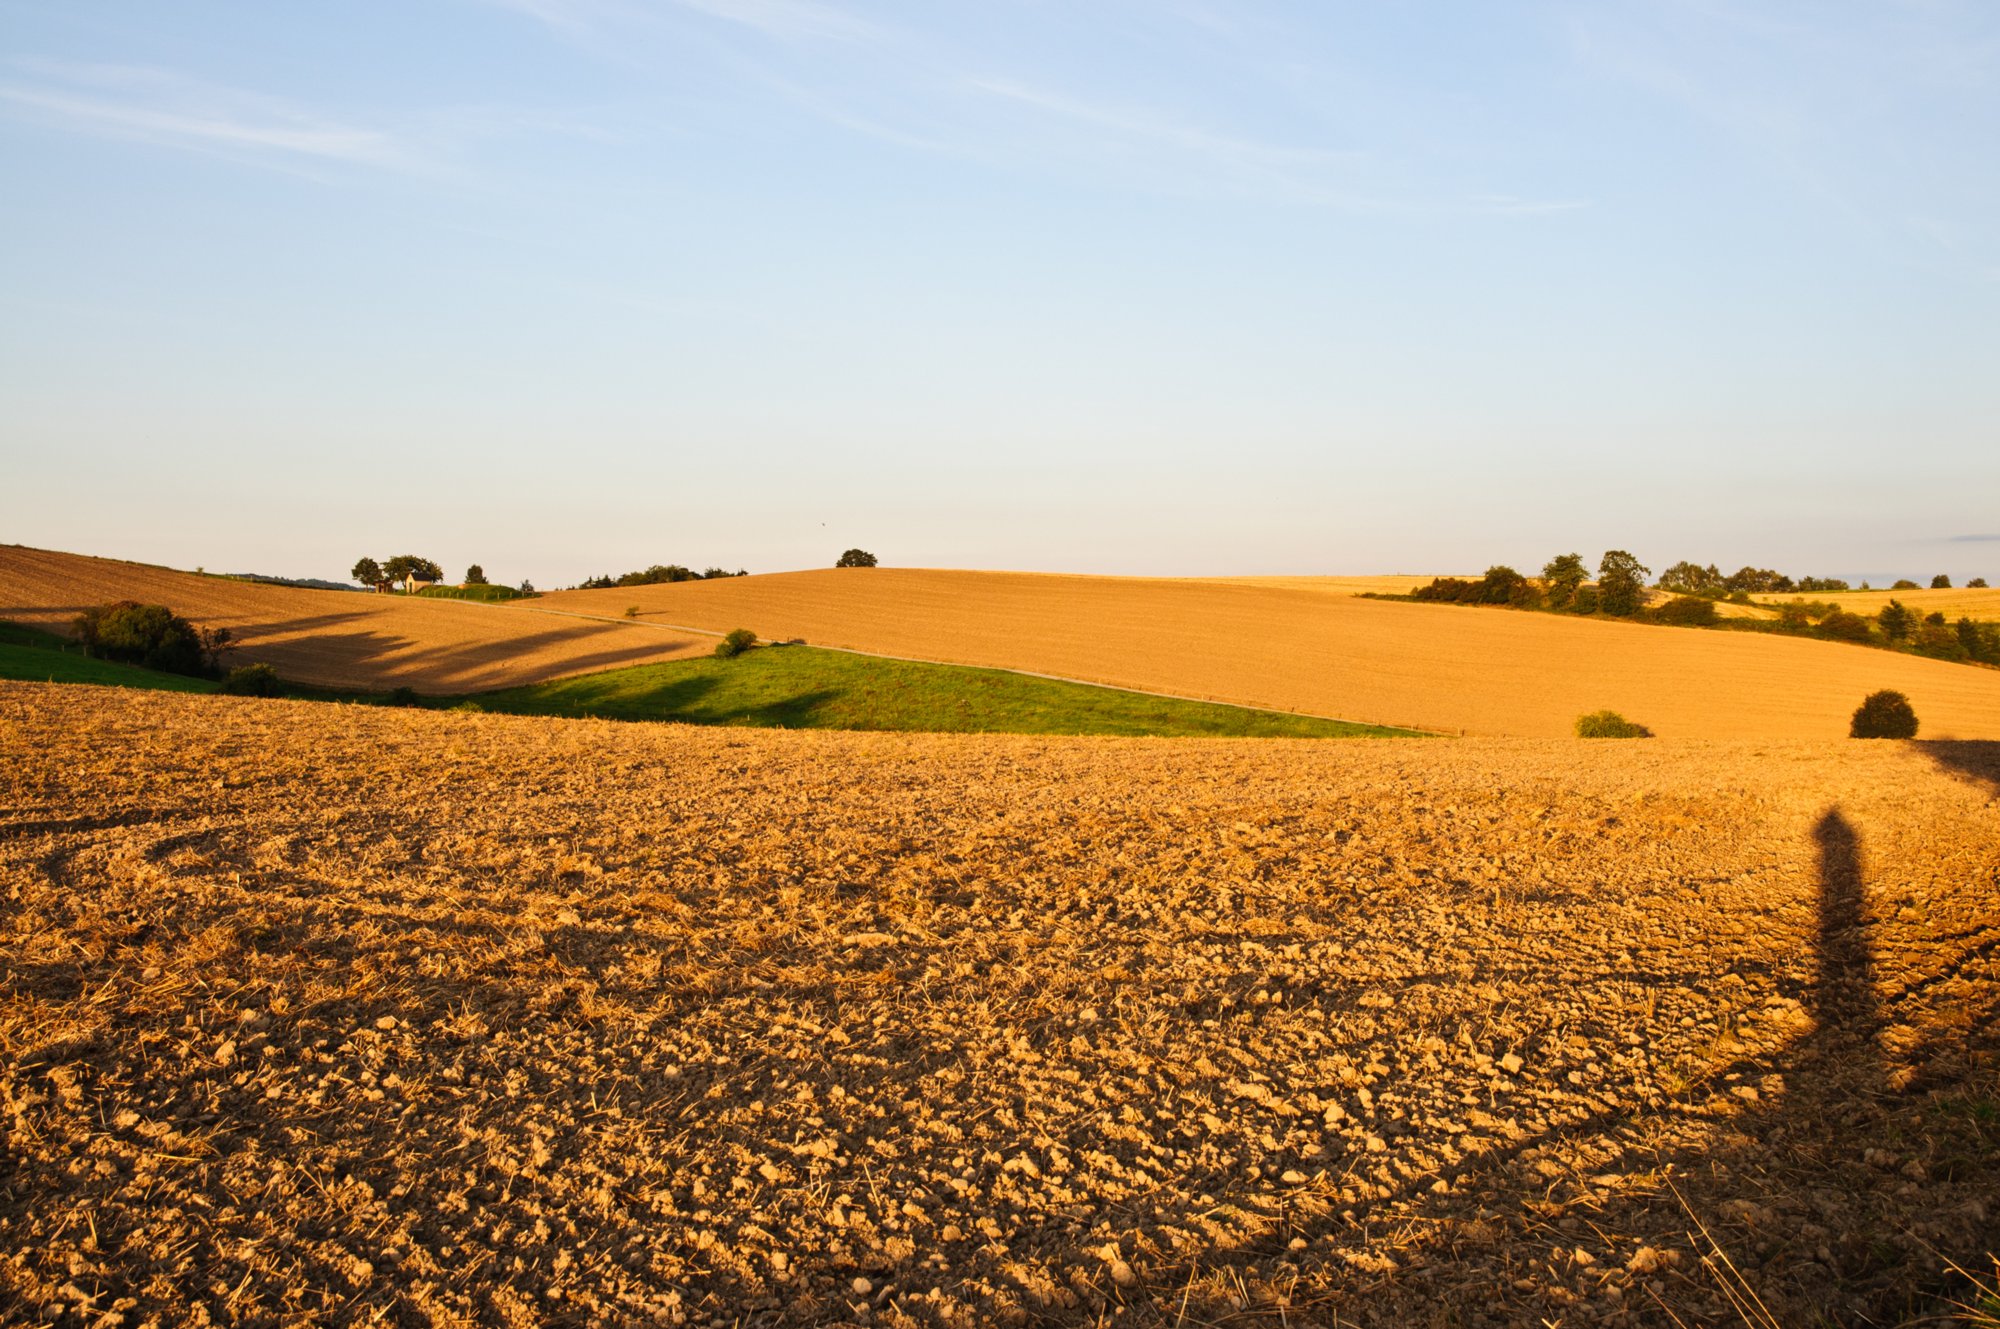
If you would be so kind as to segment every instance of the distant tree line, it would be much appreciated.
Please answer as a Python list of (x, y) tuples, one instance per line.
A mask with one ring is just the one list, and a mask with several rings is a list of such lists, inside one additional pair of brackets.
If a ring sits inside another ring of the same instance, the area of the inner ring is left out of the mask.
[[(2000, 625), (1961, 617), (1954, 625), (1940, 611), (1924, 616), (1893, 599), (1873, 617), (1851, 612), (1832, 602), (1798, 598), (1776, 606), (1777, 618), (1721, 619), (1715, 603), (1722, 598), (1748, 603), (1751, 594), (1783, 594), (1785, 589), (1847, 590), (1845, 581), (1807, 577), (1795, 581), (1768, 569), (1745, 568), (1725, 578), (1714, 568), (1679, 562), (1663, 573), (1657, 585), (1674, 596), (1660, 606), (1647, 606), (1646, 579), (1651, 572), (1627, 551), (1611, 550), (1602, 555), (1594, 584), (1580, 554), (1558, 554), (1534, 580), (1506, 565), (1495, 565), (1478, 579), (1438, 578), (1403, 598), (1419, 601), (1498, 606), (1572, 614), (1616, 617), (1679, 626), (1810, 635), (1825, 639), (1908, 651), (1944, 660), (2000, 665)], [(1932, 589), (1949, 589), (1949, 578), (1933, 578)], [(1985, 587), (1984, 579), (1974, 578), (1967, 587)], [(1914, 581), (1898, 587), (1916, 590)]]
[(740, 569), (733, 573), (720, 567), (709, 567), (698, 573), (682, 565), (656, 565), (615, 577), (607, 575), (589, 578), (578, 584), (577, 589), (605, 589), (748, 576), (747, 571)]

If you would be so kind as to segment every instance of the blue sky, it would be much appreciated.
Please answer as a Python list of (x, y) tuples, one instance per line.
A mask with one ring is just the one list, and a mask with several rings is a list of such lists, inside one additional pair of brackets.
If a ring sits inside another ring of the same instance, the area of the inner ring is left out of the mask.
[(887, 4), (845, 0), (404, 0), (332, 4), (0, 2), (0, 540), (217, 569), (341, 576), (359, 553), (411, 552), (549, 586), (663, 560), (767, 570), (826, 564), (852, 544), (895, 564), (1169, 574), (1466, 570), (1623, 546), (1657, 569), (1681, 557), (1848, 577), (2000, 573), (2000, 10), (1982, 0), (1408, 4), (1091, 0)]

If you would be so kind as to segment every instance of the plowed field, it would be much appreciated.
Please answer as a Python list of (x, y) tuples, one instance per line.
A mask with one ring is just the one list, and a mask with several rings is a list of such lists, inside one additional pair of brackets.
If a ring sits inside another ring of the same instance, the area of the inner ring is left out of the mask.
[(315, 590), (208, 577), (148, 565), (0, 545), (0, 618), (66, 632), (73, 617), (88, 606), (125, 598), (164, 604), (201, 627), (227, 627), (241, 639), (231, 663), (264, 662), (296, 682), (339, 688), (387, 689), (406, 685), (427, 693), (455, 693), (523, 684), (610, 668), (707, 653), (714, 641), (621, 622), (592, 622), (515, 607), (410, 597)]
[(1818, 641), (1601, 622), (1470, 607), (1374, 601), (1293, 585), (892, 569), (832, 569), (675, 585), (557, 594), (537, 603), (614, 616), (639, 605), (646, 621), (724, 631), (741, 625), (772, 637), (948, 662), (1024, 669), (1122, 686), (1382, 724), (1489, 735), (1566, 735), (1577, 715), (1609, 706), (1671, 738), (1844, 738), (1853, 709), (1869, 691), (1894, 687), (1910, 696), (1928, 737), (2000, 738), (2000, 672)]
[(0, 1319), (139, 1324), (1480, 1324), (1720, 1323), (1741, 1278), (1781, 1323), (1887, 1323), (1932, 1313), (1947, 1257), (1974, 1268), (1999, 1243), (2000, 753), (1991, 745), (1079, 740), (697, 730), (0, 683)]

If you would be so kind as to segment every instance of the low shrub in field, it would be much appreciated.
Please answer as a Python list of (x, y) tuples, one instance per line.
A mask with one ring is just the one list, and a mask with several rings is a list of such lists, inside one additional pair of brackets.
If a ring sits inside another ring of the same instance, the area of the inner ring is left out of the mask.
[(1858, 643), (1865, 643), (1871, 640), (1870, 621), (1863, 616), (1842, 610), (1835, 610), (1824, 617), (1817, 626), (1816, 632), (1827, 639)]
[(733, 658), (740, 655), (755, 645), (757, 638), (755, 633), (747, 629), (739, 628), (730, 632), (718, 642), (713, 654), (718, 658)]
[(1686, 595), (1676, 597), (1652, 612), (1658, 622), (1669, 625), (1696, 627), (1714, 625), (1718, 616), (1714, 601), (1710, 599)]
[(239, 667), (230, 671), (222, 681), (219, 689), (223, 694), (260, 697), (275, 697), (282, 693), (282, 680), (271, 666), (259, 663)]
[(1575, 722), (1575, 733), (1578, 738), (1645, 738), (1653, 736), (1652, 731), (1644, 726), (1630, 721), (1611, 709), (1582, 715)]
[(1908, 739), (1914, 737), (1918, 729), (1918, 720), (1907, 697), (1899, 692), (1885, 689), (1870, 694), (1853, 714), (1849, 736), (1856, 738)]
[(387, 698), (387, 705), (398, 707), (415, 707), (421, 705), (421, 699), (418, 693), (412, 688), (408, 686), (399, 686), (390, 692)]
[(162, 605), (120, 601), (88, 609), (73, 621), (74, 630), (89, 654), (169, 672), (197, 676), (203, 674), (208, 663), (201, 634), (186, 620)]

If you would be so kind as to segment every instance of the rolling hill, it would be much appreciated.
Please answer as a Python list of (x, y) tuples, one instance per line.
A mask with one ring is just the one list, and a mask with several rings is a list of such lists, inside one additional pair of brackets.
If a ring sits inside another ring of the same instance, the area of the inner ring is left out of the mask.
[(226, 627), (241, 640), (232, 662), (266, 662), (290, 680), (325, 687), (385, 689), (406, 685), (426, 693), (452, 693), (521, 685), (565, 676), (707, 653), (714, 644), (705, 638), (622, 622), (600, 622), (512, 607), (427, 598), (328, 591), (204, 576), (149, 565), (0, 545), (0, 618), (65, 633), (73, 616), (88, 606), (122, 598), (164, 604), (204, 628)]
[(2000, 672), (1813, 640), (1699, 631), (1450, 606), (1364, 600), (1343, 587), (1297, 581), (1148, 579), (880, 568), (834, 569), (545, 596), (537, 605), (613, 617), (637, 606), (641, 622), (714, 631), (748, 626), (763, 636), (919, 659), (1024, 670), (1177, 695), (1271, 707), (1369, 723), (1477, 734), (1534, 737), (1566, 736), (1576, 715), (1609, 706), (1667, 736), (1715, 738), (1837, 738), (1864, 694), (1891, 687), (1909, 694), (1929, 737), (2000, 738)]

